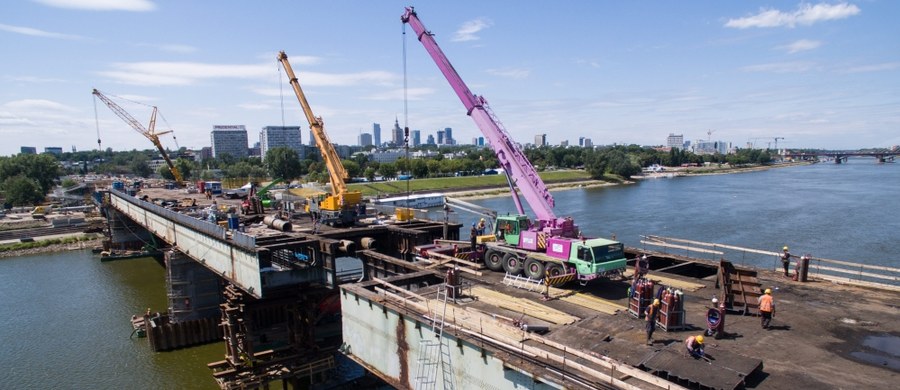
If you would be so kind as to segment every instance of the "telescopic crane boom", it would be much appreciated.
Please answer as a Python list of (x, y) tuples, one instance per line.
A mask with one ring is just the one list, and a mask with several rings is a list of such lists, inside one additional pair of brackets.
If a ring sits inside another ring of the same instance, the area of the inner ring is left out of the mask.
[(159, 136), (164, 134), (171, 133), (172, 129), (160, 132), (155, 132), (156, 118), (158, 109), (153, 105), (149, 126), (145, 127), (121, 107), (111, 100), (97, 89), (93, 89), (92, 94), (97, 97), (102, 101), (118, 116), (131, 126), (135, 130), (150, 140), (158, 150), (174, 177), (177, 183), (182, 183), (183, 178), (180, 172), (170, 158), (159, 140)]
[(329, 174), (333, 193), (318, 203), (322, 212), (345, 212), (343, 217), (337, 219), (344, 223), (349, 223), (353, 218), (346, 214), (354, 211), (361, 202), (361, 191), (349, 191), (344, 180), (349, 180), (349, 175), (342, 163), (339, 156), (324, 130), (324, 123), (321, 117), (316, 117), (313, 113), (285, 52), (281, 50), (277, 57), (288, 75), (289, 81), (296, 95), (310, 126), (310, 128)]
[[(433, 34), (424, 27), (413, 8), (408, 7), (400, 20), (410, 25), (423, 45), (464, 105), (467, 111), (489, 142), (512, 184), (517, 187), (535, 214), (536, 219), (540, 223), (539, 228), (554, 227), (563, 223), (563, 219), (557, 218), (553, 210), (554, 200), (546, 186), (526, 156), (493, 114), (485, 98), (472, 93), (433, 38)], [(515, 189), (511, 188), (512, 195), (518, 212), (524, 215), (524, 210)]]

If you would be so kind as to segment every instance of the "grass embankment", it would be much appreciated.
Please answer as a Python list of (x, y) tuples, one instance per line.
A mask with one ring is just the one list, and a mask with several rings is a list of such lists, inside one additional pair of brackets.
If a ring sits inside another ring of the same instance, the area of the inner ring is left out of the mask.
[(97, 239), (97, 235), (83, 235), (83, 236), (59, 238), (48, 239), (44, 240), (39, 240), (28, 242), (20, 242), (0, 245), (0, 253), (4, 252), (40, 248), (56, 245), (63, 245), (86, 241), (92, 241)]
[[(497, 175), (454, 177), (415, 179), (407, 181), (403, 180), (385, 182), (365, 183), (355, 183), (348, 186), (350, 190), (362, 191), (363, 196), (387, 195), (405, 193), (407, 189), (411, 192), (421, 192), (425, 191), (446, 192), (482, 188), (507, 187), (506, 176), (502, 175)], [(573, 182), (591, 180), (590, 176), (586, 171), (574, 170), (556, 171), (540, 172), (539, 175), (544, 182), (548, 184), (564, 182)]]

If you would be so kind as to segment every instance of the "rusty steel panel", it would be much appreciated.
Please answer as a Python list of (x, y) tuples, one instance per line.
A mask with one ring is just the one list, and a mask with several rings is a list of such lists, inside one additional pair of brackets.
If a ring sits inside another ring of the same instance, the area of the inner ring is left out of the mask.
[[(417, 361), (422, 339), (434, 337), (429, 323), (418, 322), (412, 315), (403, 315), (373, 299), (381, 299), (370, 290), (360, 294), (358, 285), (348, 285), (341, 290), (342, 325), (345, 351), (355, 360), (395, 387), (411, 389), (416, 382), (415, 378), (419, 367)], [(563, 388), (557, 384), (536, 380), (537, 376), (521, 368), (511, 369), (503, 360), (486, 349), (482, 355), (482, 349), (466, 340), (459, 340), (447, 329), (443, 336), (448, 339), (451, 368), (457, 389), (487, 389), (510, 390), (523, 388), (545, 390)], [(441, 384), (440, 368), (436, 381)]]

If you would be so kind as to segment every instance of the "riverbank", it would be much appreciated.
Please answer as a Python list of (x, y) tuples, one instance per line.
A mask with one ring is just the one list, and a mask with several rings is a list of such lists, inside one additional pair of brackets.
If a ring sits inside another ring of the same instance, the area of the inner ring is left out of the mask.
[(35, 238), (33, 242), (15, 242), (0, 244), (0, 258), (5, 258), (66, 251), (86, 249), (90, 249), (102, 245), (102, 235), (94, 233), (73, 233), (61, 235)]
[[(674, 173), (674, 177), (702, 176), (732, 174), (741, 173), (763, 171), (771, 169), (793, 167), (813, 164), (810, 162), (791, 162), (772, 165), (757, 165), (738, 167), (725, 166), (674, 168), (669, 172)], [(551, 183), (546, 184), (551, 191), (556, 191), (633, 184), (637, 181), (648, 177), (635, 177), (630, 180), (619, 180), (609, 177), (609, 181), (590, 179), (585, 179)], [(443, 191), (447, 196), (463, 199), (482, 199), (506, 196), (510, 193), (507, 186), (497, 186), (485, 188), (454, 189)]]

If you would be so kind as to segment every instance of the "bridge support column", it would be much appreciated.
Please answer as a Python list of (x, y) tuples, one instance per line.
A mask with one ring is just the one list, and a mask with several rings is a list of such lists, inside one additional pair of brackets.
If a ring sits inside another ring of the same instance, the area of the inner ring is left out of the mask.
[(181, 252), (173, 249), (165, 252), (166, 272), (166, 284), (169, 307), (169, 314), (172, 322), (176, 323), (207, 318), (219, 318), (222, 299), (221, 292), (223, 279), (207, 268)]
[(148, 243), (154, 243), (155, 240), (152, 234), (142, 226), (136, 223), (120, 212), (112, 208), (107, 208), (106, 213), (109, 230), (109, 248), (103, 249), (126, 250), (138, 250)]

